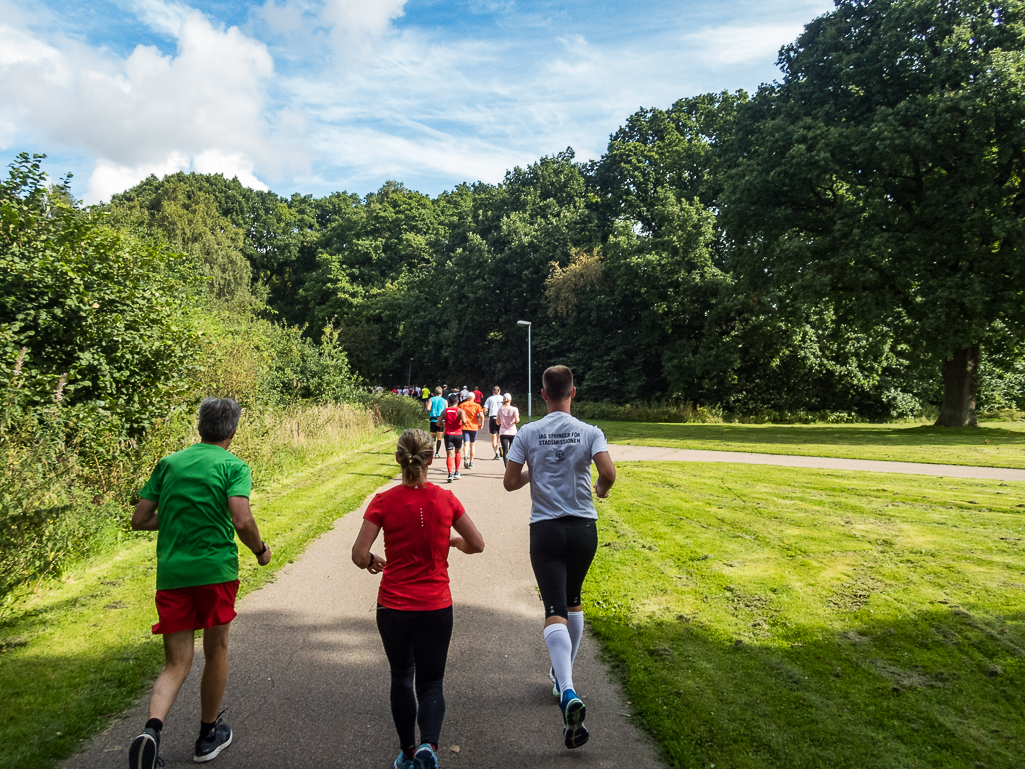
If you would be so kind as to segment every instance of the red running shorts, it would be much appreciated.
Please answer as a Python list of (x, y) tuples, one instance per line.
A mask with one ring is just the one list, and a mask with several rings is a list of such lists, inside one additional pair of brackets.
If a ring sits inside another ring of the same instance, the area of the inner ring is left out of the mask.
[(157, 590), (155, 599), (159, 620), (152, 628), (152, 634), (166, 634), (189, 630), (207, 629), (217, 625), (229, 624), (237, 615), (234, 609), (239, 580), (222, 583), (165, 590)]

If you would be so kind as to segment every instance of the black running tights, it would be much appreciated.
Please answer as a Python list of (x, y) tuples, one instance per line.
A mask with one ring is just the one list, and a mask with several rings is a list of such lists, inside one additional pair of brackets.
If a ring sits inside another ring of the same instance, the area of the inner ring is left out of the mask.
[(515, 433), (507, 435), (500, 435), (501, 453), (505, 465), (509, 464), (507, 459), (508, 451), (516, 435)]
[(529, 525), (530, 558), (546, 617), (558, 616), (568, 619), (568, 607), (580, 605), (582, 586), (597, 549), (597, 529), (595, 520), (574, 516), (566, 516), (553, 519), (544, 519)]
[(417, 745), (414, 727), (419, 724), (421, 745), (425, 741), (437, 746), (445, 711), (443, 680), (453, 624), (453, 607), (430, 611), (404, 611), (391, 609), (377, 605), (377, 623), (391, 671), (391, 687), (390, 698), (392, 714), (402, 749)]

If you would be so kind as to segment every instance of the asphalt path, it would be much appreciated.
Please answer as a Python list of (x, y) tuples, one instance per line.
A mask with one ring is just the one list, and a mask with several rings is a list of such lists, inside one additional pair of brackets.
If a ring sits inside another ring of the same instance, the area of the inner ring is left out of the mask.
[[(542, 636), (543, 613), (528, 558), (529, 490), (506, 493), (501, 485), (503, 462), (494, 460), (486, 437), (475, 469), (463, 471), (463, 479), (446, 487), (455, 492), (486, 539), (485, 553), (469, 556), (453, 550), (450, 561), (455, 623), (445, 682), (447, 709), (439, 753), (442, 768), (663, 767), (652, 741), (634, 726), (630, 707), (597, 655), (595, 643), (586, 631), (575, 667), (575, 684), (588, 709), (589, 744), (572, 751), (563, 746), (560, 712), (547, 677), (549, 662)], [(349, 553), (362, 519), (363, 507), (337, 521), (334, 528), (315, 541), (301, 558), (281, 570), (274, 582), (242, 598), (231, 630), (225, 719), (235, 732), (233, 742), (210, 766), (222, 769), (346, 768), (388, 769), (399, 750), (389, 708), (389, 673), (373, 617), (378, 579), (352, 565)], [(199, 717), (198, 690), (203, 661), (198, 647), (194, 668), (166, 722), (160, 753), (168, 768), (191, 766)], [(128, 745), (146, 721), (148, 695), (63, 765), (69, 769), (125, 769)], [(431, 470), (432, 481), (445, 483), (444, 462), (440, 457)]]
[(610, 444), (610, 455), (614, 462), (635, 461), (667, 461), (752, 464), (804, 468), (830, 469), (851, 471), (925, 475), (929, 476), (1025, 482), (1025, 470), (1016, 469), (873, 460), (786, 455), (704, 450), (688, 450), (659, 447)]

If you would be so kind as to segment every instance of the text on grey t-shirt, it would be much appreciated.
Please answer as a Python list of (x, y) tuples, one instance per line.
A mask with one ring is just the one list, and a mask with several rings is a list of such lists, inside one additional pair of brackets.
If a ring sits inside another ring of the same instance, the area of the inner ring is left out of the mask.
[(594, 519), (598, 518), (592, 497), (590, 465), (595, 454), (609, 450), (605, 437), (598, 427), (587, 424), (564, 412), (554, 412), (541, 419), (520, 428), (508, 452), (508, 461), (527, 465), (529, 469), (532, 507), (530, 523), (569, 515)]

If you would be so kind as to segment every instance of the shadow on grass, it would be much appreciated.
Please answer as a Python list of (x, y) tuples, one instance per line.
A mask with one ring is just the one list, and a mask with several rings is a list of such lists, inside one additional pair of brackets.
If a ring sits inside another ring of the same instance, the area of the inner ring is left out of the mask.
[(1021, 613), (986, 621), (954, 607), (924, 611), (898, 622), (855, 619), (839, 635), (819, 627), (772, 627), (759, 618), (747, 638), (720, 638), (696, 616), (669, 622), (631, 623), (613, 613), (590, 616), (594, 630), (603, 641), (645, 726), (658, 738), (675, 766), (856, 768), (953, 767), (1020, 768), (1025, 737), (1022, 690), (1025, 679)]

